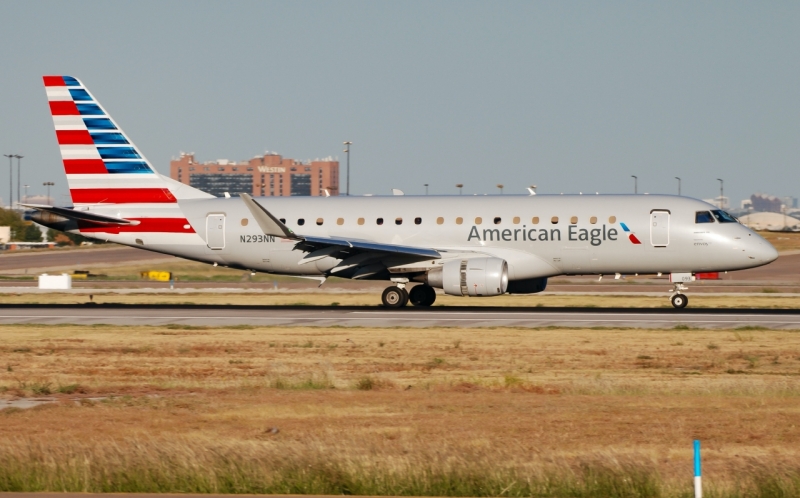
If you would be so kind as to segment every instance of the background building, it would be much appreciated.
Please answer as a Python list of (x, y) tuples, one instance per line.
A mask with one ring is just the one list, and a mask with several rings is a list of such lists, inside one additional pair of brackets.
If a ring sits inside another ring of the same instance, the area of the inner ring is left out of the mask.
[(304, 162), (286, 158), (271, 152), (253, 158), (248, 161), (234, 162), (223, 159), (212, 162), (199, 163), (195, 161), (194, 153), (181, 153), (180, 158), (170, 161), (170, 178), (222, 198), (227, 191), (232, 197), (242, 192), (247, 192), (254, 196), (323, 196), (326, 188), (332, 197), (339, 194), (339, 162), (330, 157), (319, 160)]

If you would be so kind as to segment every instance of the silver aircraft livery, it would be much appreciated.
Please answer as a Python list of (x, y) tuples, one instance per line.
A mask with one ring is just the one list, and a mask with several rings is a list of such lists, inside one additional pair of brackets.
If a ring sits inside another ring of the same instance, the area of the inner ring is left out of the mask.
[(779, 256), (768, 242), (727, 213), (707, 203), (686, 197), (662, 195), (532, 195), (517, 196), (253, 197), (246, 193), (221, 199), (159, 174), (80, 81), (70, 76), (44, 76), (44, 83), (73, 203), (72, 207), (28, 205), (38, 211), (34, 219), (43, 225), (84, 236), (234, 269), (324, 279), (330, 276), (388, 281), (381, 302), (389, 307), (433, 305), (437, 288), (449, 295), (477, 297), (542, 292), (551, 276), (584, 275), (667, 274), (674, 286), (670, 300), (676, 308), (686, 307), (685, 283), (693, 280), (695, 273), (739, 270), (765, 265)]

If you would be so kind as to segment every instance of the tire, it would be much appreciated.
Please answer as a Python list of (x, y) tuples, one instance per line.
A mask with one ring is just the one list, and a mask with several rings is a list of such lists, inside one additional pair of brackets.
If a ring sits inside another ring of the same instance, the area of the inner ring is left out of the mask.
[(676, 294), (672, 296), (671, 301), (672, 305), (677, 309), (682, 309), (686, 307), (688, 303), (688, 299), (686, 295), (680, 294)]
[(385, 289), (382, 294), (382, 302), (385, 307), (392, 308), (399, 308), (405, 306), (409, 299), (408, 293), (405, 290), (395, 286), (392, 286)]
[(431, 306), (435, 302), (436, 294), (434, 290), (431, 286), (423, 284), (424, 285), (418, 285), (412, 288), (409, 293), (409, 299), (412, 305), (416, 306), (425, 307)]

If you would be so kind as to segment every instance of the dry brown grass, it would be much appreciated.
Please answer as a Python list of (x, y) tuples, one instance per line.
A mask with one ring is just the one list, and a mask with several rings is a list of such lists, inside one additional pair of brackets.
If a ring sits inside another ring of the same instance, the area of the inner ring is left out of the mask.
[(800, 251), (800, 233), (770, 232), (763, 231), (758, 233), (773, 245), (779, 252), (796, 251)]
[[(239, 328), (24, 326), (0, 326), (0, 397), (33, 396), (46, 385), (62, 402), (25, 411), (0, 412), (0, 457), (31, 458), (32, 453), (68, 458), (145, 458), (173, 448), (176, 454), (235, 453), (261, 458), (293, 455), (306, 460), (413, 467), (415, 462), (465, 462), (491, 468), (564, 469), (594, 461), (625, 461), (629, 458), (652, 469), (676, 490), (691, 477), (691, 439), (704, 440), (706, 481), (725, 487), (749, 468), (783, 468), (800, 459), (800, 332), (768, 330), (447, 329)], [(58, 389), (74, 391), (71, 395), (58, 394)]]
[[(99, 304), (123, 304), (172, 305), (179, 304), (280, 306), (287, 305), (322, 306), (380, 306), (380, 291), (373, 292), (358, 292), (282, 293), (264, 292), (260, 293), (206, 292), (172, 293), (167, 292), (153, 293), (116, 293), (112, 291), (103, 291), (93, 294), (92, 301)], [(483, 298), (468, 298), (439, 295), (434, 306), (509, 307), (566, 307), (671, 308), (667, 292), (659, 296), (637, 295), (563, 295), (541, 294), (526, 296), (514, 296), (508, 295)], [(778, 296), (767, 293), (763, 295), (714, 295), (690, 294), (690, 308), (756, 308), (795, 309), (800, 308), (800, 296)], [(3, 304), (82, 304), (90, 302), (89, 295), (82, 293), (20, 293), (2, 295)]]

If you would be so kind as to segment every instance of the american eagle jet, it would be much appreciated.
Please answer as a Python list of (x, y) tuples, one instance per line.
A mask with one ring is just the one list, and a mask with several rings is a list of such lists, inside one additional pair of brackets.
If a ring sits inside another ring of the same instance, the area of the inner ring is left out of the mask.
[(254, 197), (246, 193), (221, 199), (159, 174), (112, 118), (79, 80), (68, 76), (44, 76), (44, 83), (73, 203), (72, 207), (27, 205), (39, 211), (34, 219), (42, 225), (88, 237), (230, 268), (292, 276), (384, 280), (391, 284), (383, 291), (382, 302), (386, 307), (431, 306), (436, 298), (436, 287), (449, 295), (477, 297), (537, 293), (545, 289), (548, 278), (559, 275), (668, 274), (674, 286), (670, 299), (675, 308), (686, 307), (685, 283), (692, 280), (695, 273), (741, 270), (773, 262), (779, 254), (767, 241), (715, 206), (691, 198), (666, 195), (559, 195), (327, 197)]

